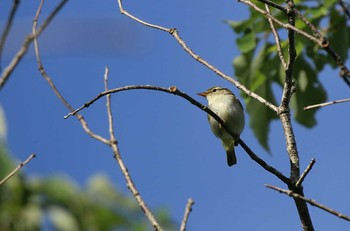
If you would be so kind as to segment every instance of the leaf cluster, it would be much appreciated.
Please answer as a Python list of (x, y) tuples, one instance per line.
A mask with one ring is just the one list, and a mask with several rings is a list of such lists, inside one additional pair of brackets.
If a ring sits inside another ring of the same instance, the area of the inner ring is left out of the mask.
[[(238, 36), (235, 43), (242, 54), (234, 59), (233, 64), (235, 74), (239, 80), (252, 91), (260, 95), (269, 101), (275, 104), (280, 101), (276, 97), (277, 93), (281, 92), (284, 83), (285, 69), (282, 65), (277, 50), (277, 46), (267, 19), (258, 12), (251, 8), (249, 19), (242, 21), (229, 21), (228, 23)], [(296, 121), (306, 127), (311, 128), (317, 124), (315, 116), (317, 109), (305, 111), (303, 107), (313, 104), (324, 102), (327, 98), (326, 92), (319, 78), (319, 74), (328, 64), (333, 68), (337, 67), (335, 60), (328, 56), (328, 54), (313, 42), (300, 35), (296, 34), (295, 41), (295, 46), (297, 54), (297, 58), (294, 67), (293, 79), (295, 83), (296, 89), (291, 101), (291, 107)], [(346, 16), (343, 11), (338, 8), (336, 0), (324, 1), (295, 1), (297, 10), (314, 25), (321, 34), (324, 34), (335, 51), (345, 60), (348, 58), (350, 41), (349, 37), (350, 33), (350, 29), (348, 25)], [(250, 118), (250, 125), (259, 141), (265, 149), (269, 150), (268, 139), (269, 126), (272, 120), (277, 118), (276, 114), (263, 105), (247, 96), (243, 95)], [(286, 29), (275, 26), (280, 37), (283, 54), (288, 63), (288, 42)], [(279, 20), (287, 24), (287, 17), (285, 13), (276, 9), (270, 7), (272, 15)], [(299, 17), (294, 25), (299, 29), (313, 35), (313, 32), (309, 26), (304, 23)], [(257, 5), (264, 9), (264, 4)]]

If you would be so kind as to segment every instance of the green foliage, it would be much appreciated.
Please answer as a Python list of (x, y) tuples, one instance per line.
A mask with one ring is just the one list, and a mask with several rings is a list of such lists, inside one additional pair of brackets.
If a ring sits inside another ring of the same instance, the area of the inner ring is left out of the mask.
[[(86, 186), (81, 188), (71, 181), (63, 177), (58, 177), (42, 178), (25, 176), (21, 173), (15, 175), (4, 184), (0, 186), (0, 231), (34, 231), (45, 230), (68, 231), (99, 231), (122, 230), (132, 230), (141, 231), (150, 230), (150, 226), (143, 213), (132, 197), (126, 196), (115, 189), (107, 177), (101, 174), (97, 174), (90, 178)], [(3, 149), (0, 149), (0, 179), (7, 175), (14, 167), (12, 161)], [(157, 210), (156, 215), (165, 229), (170, 230), (174, 230), (175, 226), (166, 210)]]
[[(242, 54), (234, 59), (233, 63), (235, 74), (239, 80), (241, 82), (250, 89), (276, 105), (278, 101), (273, 93), (279, 92), (279, 96), (284, 83), (285, 72), (277, 52), (277, 47), (267, 19), (261, 14), (250, 8), (250, 16), (247, 20), (241, 21), (229, 21), (228, 23), (238, 36), (236, 43)], [(317, 124), (315, 116), (317, 109), (304, 111), (303, 107), (317, 103), (324, 102), (327, 98), (326, 93), (318, 77), (319, 72), (322, 71), (327, 64), (333, 68), (337, 68), (335, 60), (317, 45), (300, 35), (295, 34), (295, 46), (297, 53), (297, 58), (294, 67), (293, 78), (296, 84), (296, 91), (293, 96), (291, 102), (291, 106), (295, 120), (304, 126), (311, 128)], [(328, 1), (317, 1), (313, 2), (295, 1), (296, 7), (321, 33), (325, 34), (334, 50), (345, 60), (348, 58), (350, 39), (350, 29), (348, 25), (346, 16), (336, 6), (338, 1), (332, 0)], [(243, 95), (250, 118), (250, 125), (259, 141), (264, 148), (269, 150), (268, 139), (269, 126), (272, 120), (277, 118), (274, 112), (249, 97)], [(275, 25), (281, 39), (281, 45), (285, 59), (288, 63), (288, 43), (286, 30)], [(287, 23), (287, 18), (285, 14), (271, 7), (270, 6), (272, 15), (284, 23)], [(314, 34), (307, 25), (297, 18), (296, 23), (296, 27), (312, 35)], [(260, 2), (258, 6), (265, 10), (264, 6)], [(279, 4), (283, 4), (282, 0)]]

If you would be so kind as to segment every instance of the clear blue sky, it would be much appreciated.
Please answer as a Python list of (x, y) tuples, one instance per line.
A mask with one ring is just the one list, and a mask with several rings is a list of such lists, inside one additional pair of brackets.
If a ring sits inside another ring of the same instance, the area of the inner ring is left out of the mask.
[[(231, 168), (227, 167), (225, 154), (219, 141), (211, 134), (205, 113), (179, 98), (159, 92), (138, 90), (119, 93), (112, 97), (116, 132), (122, 154), (130, 172), (143, 198), (153, 208), (166, 207), (177, 222), (181, 221), (187, 198), (192, 197), (195, 202), (188, 224), (188, 230), (279, 230), (292, 231), (302, 229), (292, 199), (264, 187), (264, 183), (287, 187), (251, 160), (239, 146), (237, 150), (238, 165)], [(103, 77), (105, 65), (110, 67), (110, 88), (136, 84), (148, 84), (166, 87), (175, 86), (204, 103), (206, 102), (195, 94), (215, 85), (223, 85), (238, 93), (235, 88), (189, 57), (171, 36), (163, 32), (144, 27), (120, 14), (116, 1), (77, 0), (68, 2), (39, 40), (44, 66), (62, 93), (74, 107), (80, 106), (103, 90)], [(124, 180), (110, 150), (84, 133), (79, 123), (73, 118), (63, 120), (67, 110), (57, 99), (38, 71), (32, 48), (0, 93), (0, 103), (5, 111), (8, 125), (8, 146), (12, 154), (20, 161), (34, 151), (39, 156), (24, 169), (28, 173), (42, 176), (67, 175), (82, 185), (96, 172), (106, 173), (119, 189), (128, 194)], [(232, 59), (239, 54), (235, 44), (235, 34), (223, 20), (239, 20), (248, 17), (248, 7), (236, 1), (123, 1), (127, 10), (146, 21), (168, 27), (176, 27), (185, 41), (195, 52), (227, 74), (233, 75)], [(318, 161), (304, 183), (305, 195), (346, 214), (350, 214), (349, 148), (348, 137), (350, 108), (347, 103), (321, 109), (317, 114), (318, 125), (312, 129), (306, 129), (293, 122), (300, 155), (301, 168), (304, 169), (312, 157)], [(273, 123), (270, 130), (271, 155), (264, 151), (252, 133), (248, 119), (242, 138), (259, 156), (289, 176), (289, 163), (279, 121)], [(4, 55), (3, 66), (7, 64), (22, 43), (23, 37), (31, 31), (31, 24), (39, 1), (22, 1)], [(108, 134), (107, 121), (104, 98), (82, 112), (93, 131), (104, 136)], [(338, 71), (328, 69), (319, 76), (331, 100), (349, 97), (349, 89), (338, 76)], [(316, 230), (346, 230), (350, 228), (350, 224), (311, 206), (310, 210)], [(4, 24), (10, 5), (4, 2), (0, 9), (0, 24)], [(57, 1), (48, 1), (43, 10), (42, 18), (49, 12)]]

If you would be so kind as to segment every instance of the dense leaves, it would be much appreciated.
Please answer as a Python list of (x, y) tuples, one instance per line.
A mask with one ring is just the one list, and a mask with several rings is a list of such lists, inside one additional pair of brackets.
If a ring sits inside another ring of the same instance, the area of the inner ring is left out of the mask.
[[(250, 9), (250, 17), (244, 21), (229, 21), (228, 23), (238, 36), (236, 43), (242, 54), (234, 59), (233, 63), (235, 74), (240, 81), (251, 90), (277, 105), (279, 104), (281, 92), (284, 82), (285, 73), (278, 54), (277, 53), (277, 47), (267, 19), (253, 9)], [(318, 77), (319, 72), (323, 70), (326, 65), (330, 65), (333, 68), (337, 68), (335, 60), (331, 57), (315, 43), (305, 38), (300, 35), (296, 34), (295, 45), (297, 53), (297, 58), (294, 67), (293, 78), (296, 85), (296, 90), (291, 100), (292, 113), (297, 122), (307, 127), (314, 127), (317, 123), (315, 116), (316, 110), (303, 110), (304, 107), (312, 104), (324, 102), (327, 98), (326, 93)], [(317, 1), (311, 2), (295, 1), (296, 7), (302, 15), (316, 27), (318, 31), (325, 35), (333, 49), (340, 55), (344, 61), (348, 58), (350, 39), (350, 30), (346, 16), (339, 8), (336, 1)], [(265, 149), (269, 150), (268, 139), (269, 126), (272, 120), (277, 118), (275, 113), (251, 98), (244, 95), (247, 111), (250, 116), (250, 125), (259, 141)], [(288, 63), (288, 42), (286, 29), (280, 27), (275, 25), (280, 37), (284, 56)], [(287, 23), (287, 16), (282, 12), (271, 7), (270, 6), (272, 15), (284, 23)], [(297, 18), (296, 27), (312, 35), (313, 31), (299, 18)], [(264, 11), (264, 5), (258, 4)], [(284, 4), (281, 0), (280, 4)]]

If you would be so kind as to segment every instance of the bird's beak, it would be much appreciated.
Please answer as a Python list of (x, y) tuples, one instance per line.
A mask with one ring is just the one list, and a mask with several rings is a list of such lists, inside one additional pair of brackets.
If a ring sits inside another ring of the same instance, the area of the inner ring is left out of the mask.
[(207, 92), (203, 92), (201, 93), (197, 93), (197, 95), (205, 97), (207, 96)]

